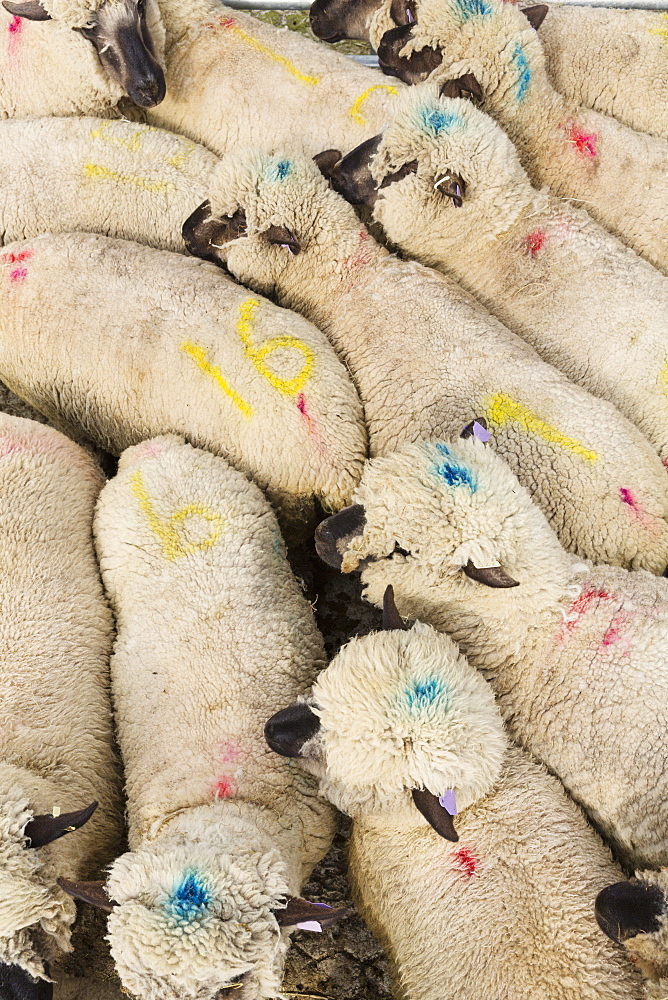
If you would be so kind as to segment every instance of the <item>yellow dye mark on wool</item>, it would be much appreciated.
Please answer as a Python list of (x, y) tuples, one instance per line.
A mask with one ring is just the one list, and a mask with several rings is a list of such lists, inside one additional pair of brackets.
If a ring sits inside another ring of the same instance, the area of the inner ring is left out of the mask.
[(195, 143), (184, 142), (182, 151), (164, 161), (169, 165), (179, 169), (186, 164), (192, 155), (196, 148)]
[(118, 136), (108, 134), (108, 130), (112, 124), (118, 124), (110, 120), (102, 123), (90, 132), (91, 138), (103, 140), (123, 147), (134, 153), (138, 152), (141, 147), (142, 131), (135, 131), (128, 140)]
[[(170, 561), (213, 546), (221, 535), (225, 522), (219, 514), (209, 508), (195, 504), (190, 504), (175, 513), (165, 520), (157, 515), (155, 511), (140, 471), (136, 469), (131, 478), (131, 489), (148, 521), (151, 528), (161, 541), (165, 557)], [(210, 534), (200, 541), (192, 542), (183, 537), (183, 529), (188, 518), (199, 518), (211, 524)]]
[(662, 15), (667, 22), (666, 27), (654, 29), (650, 29), (648, 33), (657, 35), (661, 37), (668, 43), (668, 12)]
[(317, 85), (320, 81), (320, 77), (311, 76), (304, 74), (289, 60), (261, 42), (257, 39), (240, 28), (231, 20), (224, 25), (240, 39), (260, 53), (281, 65), (291, 74), (303, 83), (310, 85)]
[(109, 180), (132, 185), (152, 193), (156, 193), (166, 190), (174, 190), (174, 186), (171, 182), (152, 180), (134, 175), (125, 175), (100, 165), (89, 163), (85, 163), (84, 168), (85, 174), (92, 179), (100, 179)]
[(384, 90), (394, 96), (398, 96), (398, 91), (396, 87), (389, 85), (380, 85), (376, 84), (369, 87), (358, 97), (350, 109), (350, 115), (352, 119), (360, 124), (364, 125), (368, 123), (366, 118), (361, 113), (361, 107), (373, 91), (380, 90)]
[(571, 451), (589, 462), (598, 461), (600, 456), (595, 452), (587, 448), (577, 440), (567, 436), (552, 425), (543, 421), (530, 409), (514, 400), (506, 394), (497, 393), (488, 400), (487, 418), (491, 423), (501, 426), (509, 421), (515, 421), (527, 431), (535, 434), (550, 443), (559, 445)]
[(212, 377), (219, 387), (241, 411), (248, 418), (253, 416), (253, 409), (227, 382), (222, 372), (218, 366), (211, 364), (203, 347), (195, 344), (189, 340), (181, 344), (181, 350), (190, 356), (204, 373)]
[[(258, 348), (251, 343), (251, 336), (255, 315), (260, 304), (257, 299), (249, 298), (241, 304), (236, 329), (244, 346), (245, 352), (259, 373), (268, 380), (273, 387), (286, 396), (295, 396), (308, 380), (312, 373), (315, 361), (315, 354), (306, 344), (294, 337), (287, 335), (271, 338)], [(282, 379), (267, 367), (265, 360), (270, 354), (281, 348), (299, 350), (305, 359), (301, 372), (291, 379)]]

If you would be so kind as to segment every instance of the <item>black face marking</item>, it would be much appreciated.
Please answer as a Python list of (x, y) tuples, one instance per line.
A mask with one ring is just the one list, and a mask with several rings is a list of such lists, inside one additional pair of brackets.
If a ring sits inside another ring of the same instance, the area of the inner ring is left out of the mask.
[(369, 23), (372, 16), (381, 4), (382, 0), (314, 0), (310, 9), (310, 22), (313, 32), (319, 39), (332, 43), (347, 39), (369, 41)]
[(315, 545), (318, 556), (327, 564), (337, 569), (341, 568), (343, 557), (343, 553), (353, 537), (363, 533), (366, 520), (363, 505), (351, 505), (321, 522), (318, 526), (315, 533)]
[(380, 185), (380, 189), (387, 187), (391, 184), (399, 181), (410, 174), (417, 173), (418, 165), (417, 159), (405, 164), (394, 173), (386, 175)]
[(53, 1000), (53, 984), (41, 979), (35, 979), (19, 966), (0, 964), (0, 999), (5, 1000)]
[(667, 901), (658, 886), (633, 879), (626, 882), (621, 882), (608, 886), (598, 894), (595, 905), (596, 918), (600, 928), (607, 936), (620, 943), (641, 934), (650, 934), (656, 932), (660, 926), (661, 917), (666, 915)]
[(331, 186), (348, 201), (354, 205), (365, 205), (372, 208), (377, 198), (377, 188), (370, 171), (370, 162), (377, 151), (383, 136), (380, 134), (365, 141), (341, 158), (332, 171), (330, 177)]
[(265, 726), (264, 733), (267, 744), (275, 752), (282, 756), (293, 758), (300, 757), (304, 745), (317, 734), (320, 728), (320, 720), (305, 703), (297, 703), (277, 713), (269, 719)]
[(424, 81), (442, 62), (442, 51), (427, 47), (412, 53), (409, 57), (402, 57), (398, 55), (410, 39), (413, 25), (408, 23), (388, 31), (382, 36), (378, 49), (379, 66), (386, 75), (394, 75), (404, 82), (411, 85)]

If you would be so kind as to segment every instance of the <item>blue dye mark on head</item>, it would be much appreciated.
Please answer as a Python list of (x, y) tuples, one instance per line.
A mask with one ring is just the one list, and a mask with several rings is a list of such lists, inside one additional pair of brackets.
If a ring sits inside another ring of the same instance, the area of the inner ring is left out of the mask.
[(443, 132), (456, 127), (463, 127), (465, 123), (463, 118), (456, 114), (447, 112), (437, 108), (431, 107), (423, 107), (419, 113), (419, 117), (421, 128), (433, 137), (436, 137)]
[(196, 873), (188, 872), (174, 890), (168, 902), (168, 908), (172, 916), (185, 921), (190, 921), (202, 916), (208, 907), (212, 899), (210, 891)]
[(443, 461), (436, 461), (433, 467), (436, 474), (445, 481), (447, 485), (453, 488), (459, 486), (467, 486), (471, 493), (476, 492), (478, 487), (472, 472), (467, 467), (451, 456), (447, 446), (441, 443), (436, 443), (435, 448), (443, 457)]
[(445, 712), (450, 706), (450, 701), (448, 691), (442, 680), (435, 678), (426, 678), (413, 682), (404, 692), (404, 696), (411, 713), (420, 714), (432, 709), (438, 712)]
[(456, 0), (456, 5), (463, 20), (466, 21), (475, 16), (486, 16), (492, 14), (493, 10), (492, 6), (484, 0)]
[(532, 77), (532, 73), (528, 59), (521, 45), (517, 43), (513, 52), (512, 61), (515, 65), (518, 71), (518, 82), (517, 99), (521, 102), (524, 98), (529, 88)]
[(281, 160), (270, 171), (270, 180), (280, 181), (284, 180), (290, 173), (292, 168), (292, 163), (288, 160)]

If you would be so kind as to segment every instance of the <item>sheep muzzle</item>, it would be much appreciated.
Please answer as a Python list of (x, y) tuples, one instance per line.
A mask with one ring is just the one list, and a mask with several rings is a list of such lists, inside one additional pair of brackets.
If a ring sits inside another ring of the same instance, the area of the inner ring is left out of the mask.
[(310, 9), (310, 22), (313, 33), (321, 40), (333, 43), (347, 39), (369, 41), (369, 20), (381, 4), (381, 0), (315, 0)]
[(315, 533), (315, 545), (318, 556), (326, 563), (336, 569), (341, 569), (344, 553), (353, 537), (363, 534), (366, 521), (364, 507), (360, 505), (351, 505), (321, 522), (318, 526)]
[(406, 57), (400, 56), (400, 52), (408, 42), (414, 25), (409, 23), (385, 32), (381, 39), (378, 49), (379, 65), (384, 74), (395, 76), (407, 84), (414, 84), (424, 81), (442, 62), (443, 56), (440, 50), (426, 47)]
[(639, 934), (649, 934), (659, 930), (661, 916), (666, 913), (666, 900), (659, 887), (633, 879), (629, 881), (616, 883), (601, 890), (596, 898), (595, 907), (596, 918), (600, 928), (611, 939), (619, 943), (625, 942)]

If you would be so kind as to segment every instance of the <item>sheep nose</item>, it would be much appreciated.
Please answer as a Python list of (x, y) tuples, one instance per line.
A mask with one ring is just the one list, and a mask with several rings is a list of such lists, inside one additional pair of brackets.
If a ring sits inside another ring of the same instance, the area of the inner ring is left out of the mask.
[(147, 108), (155, 106), (162, 102), (166, 93), (166, 85), (163, 71), (159, 66), (153, 71), (133, 80), (132, 84), (128, 89), (128, 95), (137, 106)]
[(608, 886), (599, 892), (595, 905), (596, 919), (601, 929), (609, 937), (619, 943), (643, 933), (651, 933), (657, 931), (660, 925), (659, 919), (666, 906), (666, 901), (659, 887), (639, 881), (633, 880)]
[(312, 31), (320, 40), (326, 41), (331, 43), (343, 40), (345, 36), (339, 33), (334, 25), (328, 15), (327, 9), (329, 5), (327, 0), (317, 0), (311, 5), (309, 18)]

